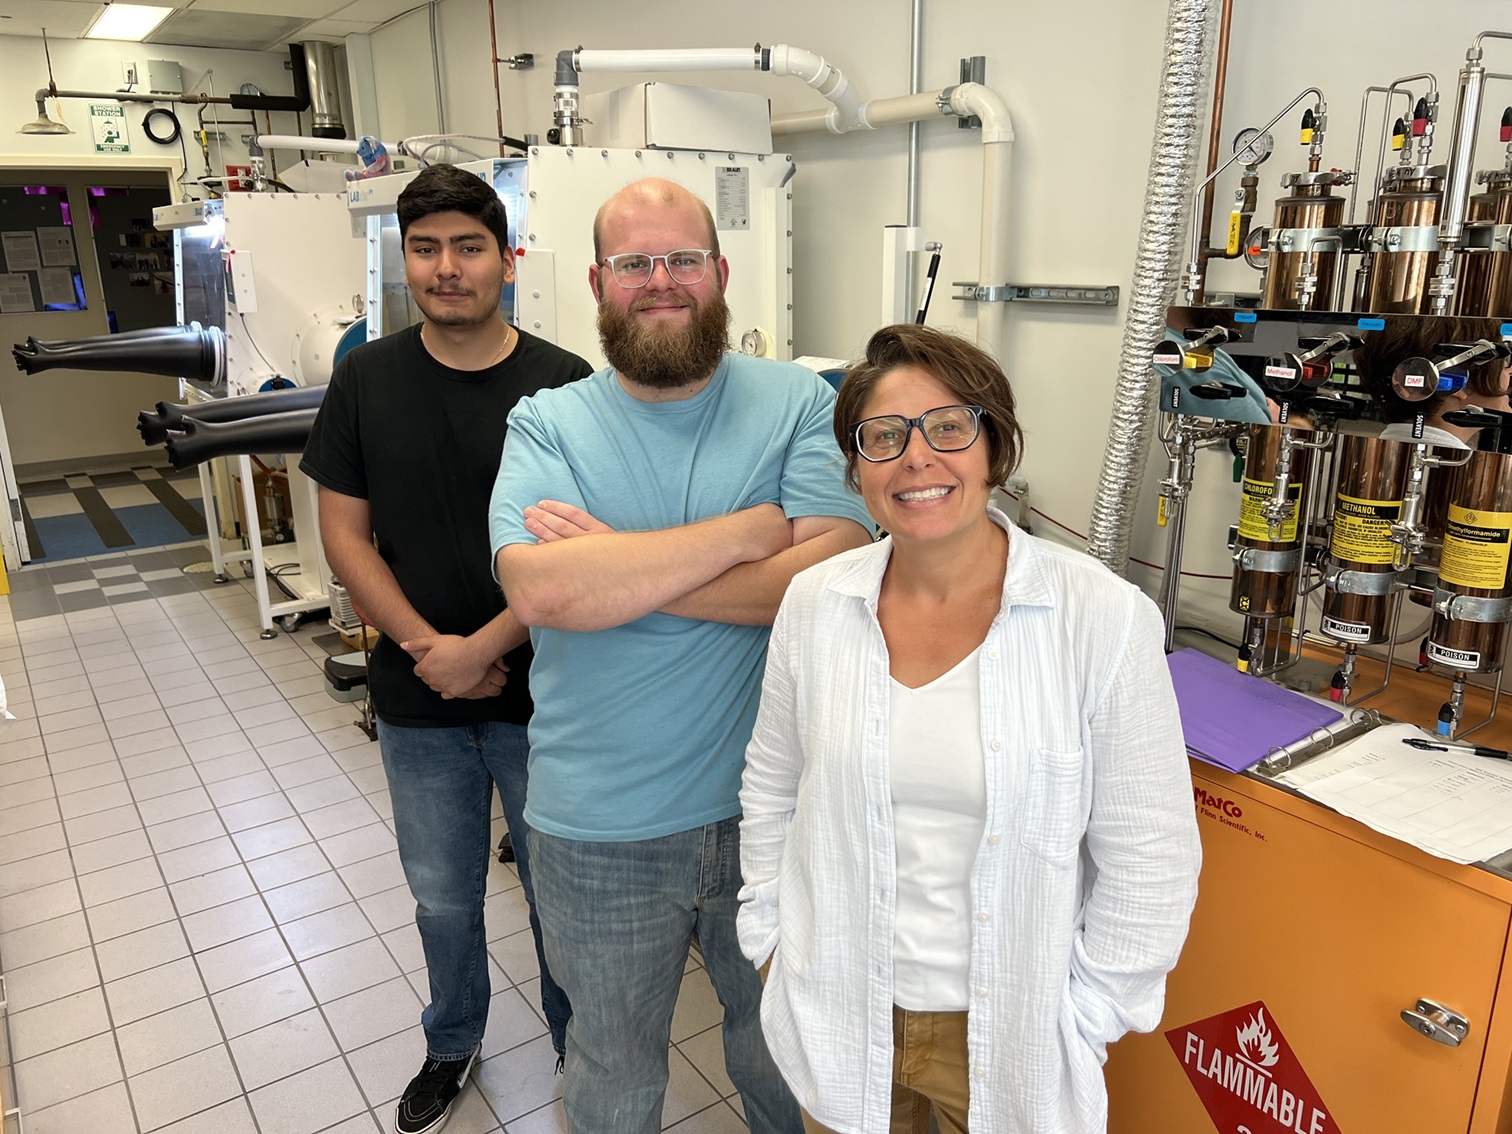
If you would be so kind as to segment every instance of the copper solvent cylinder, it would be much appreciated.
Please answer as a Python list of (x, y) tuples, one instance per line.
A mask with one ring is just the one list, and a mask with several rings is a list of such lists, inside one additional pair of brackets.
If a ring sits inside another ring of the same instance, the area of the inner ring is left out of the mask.
[[(1480, 451), (1473, 453), (1458, 491), (1451, 499), (1438, 580), (1438, 588), (1463, 596), (1500, 598), (1512, 594), (1508, 581), (1509, 555), (1512, 551), (1512, 455)], [(1433, 663), (1462, 672), (1495, 672), (1501, 668), (1508, 623), (1451, 620), (1435, 612), (1429, 629), (1427, 653)]]
[[(1392, 573), (1398, 545), (1390, 539), (1390, 525), (1400, 519), (1410, 450), (1404, 443), (1349, 434), (1341, 438), (1338, 453), (1339, 470), (1329, 560), (1341, 570), (1369, 574)], [(1392, 596), (1345, 593), (1326, 587), (1323, 604), (1322, 632), (1341, 642), (1362, 645), (1386, 641)]]
[[(1458, 253), (1456, 267), (1455, 313), (1464, 316), (1485, 316), (1491, 314), (1492, 302), (1493, 277), (1498, 257), (1505, 259), (1512, 257), (1510, 253), (1497, 253), (1488, 248), (1462, 248)], [(1494, 224), (1497, 210), (1497, 195), (1491, 191), (1470, 196), (1467, 206), (1466, 228)]]
[[(1273, 233), (1265, 276), (1262, 308), (1296, 310), (1301, 307), (1295, 286), (1308, 257), (1305, 244), (1284, 252), (1277, 247), (1274, 233), (1287, 230), (1337, 229), (1342, 223), (1345, 199), (1331, 193), (1332, 181), (1293, 184), (1290, 195), (1275, 200)], [(1329, 310), (1340, 253), (1337, 242), (1319, 243), (1314, 251), (1313, 263), (1318, 285), (1307, 308), (1313, 310)]]
[[(1263, 516), (1262, 507), (1272, 496), (1283, 435), (1289, 431), (1285, 426), (1255, 424), (1249, 427), (1241, 496), (1240, 516), (1235, 548), (1282, 552), (1300, 549), (1306, 533), (1302, 521), (1305, 514), (1304, 491), (1313, 450), (1293, 446), (1286, 495), (1289, 502), (1285, 520), (1279, 529), (1272, 530)], [(1254, 618), (1271, 618), (1290, 614), (1295, 606), (1299, 570), (1281, 571), (1242, 570), (1236, 564), (1231, 587), (1230, 606), (1233, 611)]]
[[(1365, 310), (1374, 313), (1424, 313), (1428, 307), (1427, 285), (1437, 261), (1437, 251), (1392, 251), (1388, 249), (1374, 252), (1370, 260), (1370, 276)], [(1442, 206), (1443, 166), (1427, 167), (1398, 167), (1388, 172), (1386, 186), (1375, 202), (1373, 224), (1379, 229), (1424, 229), (1437, 226)]]

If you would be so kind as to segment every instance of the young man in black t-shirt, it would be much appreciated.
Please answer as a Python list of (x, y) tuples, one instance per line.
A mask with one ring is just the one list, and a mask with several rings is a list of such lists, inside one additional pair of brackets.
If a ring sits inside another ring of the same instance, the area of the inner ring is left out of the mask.
[(527, 630), (510, 614), (490, 571), (487, 514), (510, 411), (522, 397), (584, 377), (592, 370), (582, 359), (508, 325), (499, 309), (503, 286), (514, 281), (514, 264), (503, 206), (487, 182), (449, 165), (424, 169), (397, 198), (407, 284), (424, 317), (421, 324), (356, 348), (338, 364), (300, 466), (320, 487), (321, 534), (330, 565), (368, 621), (382, 630), (369, 675), (402, 863), (413, 895), (429, 973), (431, 999), (422, 1016), (427, 1042), (425, 1062), (398, 1102), (396, 1134), (438, 1131), (477, 1058), (490, 1003), (483, 907), (489, 851), (492, 789), (498, 787), (513, 841), (541, 969), (543, 1005), (559, 1055), (570, 1010), (542, 955), (524, 835), (530, 652)]

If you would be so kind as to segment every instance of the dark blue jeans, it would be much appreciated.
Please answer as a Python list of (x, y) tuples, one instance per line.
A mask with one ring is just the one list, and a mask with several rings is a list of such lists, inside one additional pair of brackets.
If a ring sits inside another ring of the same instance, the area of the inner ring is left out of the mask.
[(574, 1005), (568, 1030), (563, 1101), (572, 1134), (658, 1134), (667, 1079), (671, 1021), (692, 937), (696, 930), (707, 971), (724, 1010), (723, 1039), (727, 1072), (741, 1095), (752, 1134), (802, 1134), (800, 1110), (770, 1057), (760, 1025), (761, 980), (740, 950), (734, 925), (740, 888), (738, 821), (737, 817), (674, 835), (636, 842), (590, 842), (553, 837), (533, 828), (529, 834), (546, 956)]
[(492, 845), (490, 822), (493, 788), (497, 786), (515, 850), (518, 871), (530, 911), (530, 925), (540, 966), (542, 1007), (558, 1054), (563, 1052), (570, 1005), (547, 967), (536, 909), (523, 812), (526, 798), (528, 745), (525, 726), (497, 722), (451, 728), (414, 728), (394, 726), (378, 721), (380, 747), (391, 792), (400, 859), (417, 906), (416, 917), (427, 963), (431, 1000), (422, 1015), (430, 1059), (462, 1059), (480, 1044), (485, 1028), (490, 996), (483, 904)]

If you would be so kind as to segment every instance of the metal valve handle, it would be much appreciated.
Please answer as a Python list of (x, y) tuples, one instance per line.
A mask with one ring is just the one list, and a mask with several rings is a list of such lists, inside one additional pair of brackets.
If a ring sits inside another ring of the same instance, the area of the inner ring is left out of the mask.
[(1454, 1011), (1425, 998), (1419, 998), (1414, 1009), (1403, 1009), (1400, 1014), (1402, 1020), (1415, 1030), (1427, 1038), (1450, 1047), (1458, 1047), (1468, 1034), (1469, 1026), (1468, 1020)]

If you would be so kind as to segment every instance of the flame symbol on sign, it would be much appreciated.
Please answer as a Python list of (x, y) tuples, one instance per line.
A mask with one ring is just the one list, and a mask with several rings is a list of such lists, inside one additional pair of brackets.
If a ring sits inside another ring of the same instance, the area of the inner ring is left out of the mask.
[(1241, 1057), (1260, 1067), (1272, 1067), (1279, 1061), (1278, 1048), (1264, 1020), (1264, 1010), (1262, 1006), (1248, 1023), (1235, 1031)]

